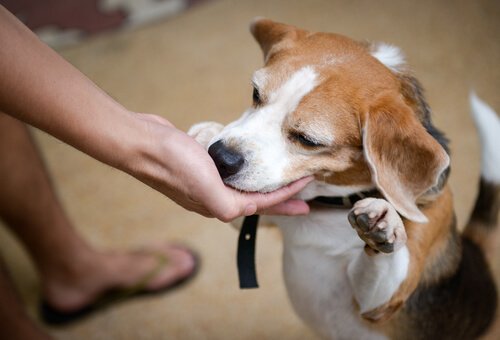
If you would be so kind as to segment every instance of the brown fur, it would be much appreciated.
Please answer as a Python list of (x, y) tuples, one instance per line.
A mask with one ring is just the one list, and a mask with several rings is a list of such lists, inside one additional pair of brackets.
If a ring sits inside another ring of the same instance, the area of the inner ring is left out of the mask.
[[(408, 239), (407, 244), (410, 255), (410, 266), (407, 277), (398, 290), (393, 296), (390, 301), (374, 310), (367, 312), (362, 316), (374, 322), (388, 320), (398, 309), (415, 289), (421, 280), (430, 282), (434, 279), (425, 275), (424, 272), (435, 266), (442, 256), (441, 250), (445, 249), (447, 238), (450, 233), (453, 219), (452, 198), (450, 190), (446, 188), (441, 196), (435, 201), (422, 209), (429, 219), (429, 223), (424, 225), (405, 220), (405, 227)], [(446, 268), (440, 268), (440, 272), (451, 272), (456, 268), (456, 264), (451, 261)]]
[[(449, 324), (450, 334), (461, 335), (453, 327), (453, 322), (460, 322), (461, 310), (442, 312), (445, 302), (454, 308), (463, 308), (465, 334), (477, 334), (485, 330), (493, 314), (495, 293), (486, 263), (479, 248), (459, 236), (455, 224), (451, 192), (446, 183), (449, 172), (447, 140), (432, 124), (429, 109), (418, 81), (404, 68), (395, 73), (369, 54), (371, 46), (336, 34), (312, 33), (262, 18), (252, 24), (251, 30), (263, 51), (266, 64), (264, 69), (272, 76), (260, 92), (263, 100), (294, 72), (305, 66), (314, 65), (320, 77), (318, 86), (302, 100), (294, 113), (289, 115), (282, 126), (284, 135), (309, 131), (318, 125), (333, 132), (333, 144), (316, 147), (307, 147), (290, 139), (290, 152), (296, 154), (294, 165), (286, 175), (289, 181), (312, 174), (329, 184), (356, 186), (374, 182), (387, 200), (405, 217), (404, 223), (408, 239), (407, 246), (410, 256), (408, 275), (397, 291), (387, 303), (362, 315), (374, 327), (395, 338), (416, 338), (421, 334), (434, 334), (438, 328)], [(481, 244), (486, 238), (487, 228), (475, 228), (474, 225), (484, 225), (488, 217), (480, 214), (485, 208), (478, 207), (473, 216), (470, 229), (466, 234)], [(443, 297), (443, 306), (430, 306), (428, 300), (448, 290), (452, 291), (465, 302), (461, 305), (452, 298)], [(500, 194), (496, 191), (493, 198), (495, 224)], [(474, 303), (484, 307), (481, 315), (471, 316)], [(476, 287), (481, 290), (476, 302), (471, 292)], [(467, 276), (468, 270), (479, 278), (477, 282)], [(419, 332), (419, 327), (429, 326), (429, 332)], [(425, 215), (429, 223), (417, 223)]]
[(448, 167), (449, 159), (444, 149), (428, 134), (407, 105), (398, 98), (398, 93), (389, 92), (381, 95), (362, 119), (365, 135), (365, 151), (370, 160), (375, 182), (386, 198), (401, 214), (408, 218), (420, 218), (421, 214), (416, 206), (417, 199), (437, 184), (440, 174)]

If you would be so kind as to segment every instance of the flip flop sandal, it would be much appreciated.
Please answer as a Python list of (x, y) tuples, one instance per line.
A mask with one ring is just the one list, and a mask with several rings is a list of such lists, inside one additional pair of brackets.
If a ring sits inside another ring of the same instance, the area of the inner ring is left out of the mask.
[(163, 288), (152, 290), (147, 290), (146, 287), (149, 282), (168, 265), (169, 261), (165, 255), (159, 253), (155, 253), (158, 262), (155, 268), (148, 273), (136, 284), (130, 287), (122, 289), (117, 289), (109, 290), (94, 302), (75, 311), (67, 312), (60, 311), (51, 306), (46, 301), (42, 300), (39, 307), (39, 313), (42, 321), (48, 325), (59, 326), (65, 325), (79, 320), (94, 312), (104, 309), (114, 304), (119, 303), (132, 298), (150, 295), (154, 295), (167, 292), (179, 287), (185, 284), (196, 276), (198, 272), (200, 263), (198, 255), (194, 252), (186, 248), (182, 247), (190, 252), (194, 259), (195, 265), (192, 272), (189, 275), (185, 276)]

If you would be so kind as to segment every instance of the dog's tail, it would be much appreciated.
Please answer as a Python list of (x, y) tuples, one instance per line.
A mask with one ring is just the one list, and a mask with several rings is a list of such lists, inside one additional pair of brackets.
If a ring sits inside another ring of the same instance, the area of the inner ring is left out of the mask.
[(498, 228), (498, 215), (500, 207), (500, 119), (494, 110), (477, 97), (475, 93), (471, 93), (470, 100), (472, 115), (475, 121), (480, 138), (482, 151), (481, 177), (479, 183), (479, 190), (473, 211), (468, 224), (464, 232), (464, 236), (470, 239), (480, 246), (488, 258), (492, 255), (495, 239), (495, 232)]

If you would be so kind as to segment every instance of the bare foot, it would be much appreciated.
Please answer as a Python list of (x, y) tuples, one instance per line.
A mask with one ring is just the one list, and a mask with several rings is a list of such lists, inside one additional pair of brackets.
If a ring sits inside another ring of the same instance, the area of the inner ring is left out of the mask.
[(144, 250), (132, 252), (112, 252), (100, 253), (94, 252), (86, 256), (86, 259), (74, 266), (76, 268), (61, 268), (61, 273), (42, 277), (42, 293), (45, 300), (50, 306), (62, 312), (72, 312), (91, 304), (103, 294), (111, 289), (121, 289), (133, 287), (143, 280), (159, 266), (158, 254), (162, 254), (167, 260), (167, 264), (146, 283), (145, 289), (153, 292), (167, 287), (190, 276), (196, 268), (196, 260), (192, 252), (182, 246), (168, 245), (162, 246), (151, 246)]

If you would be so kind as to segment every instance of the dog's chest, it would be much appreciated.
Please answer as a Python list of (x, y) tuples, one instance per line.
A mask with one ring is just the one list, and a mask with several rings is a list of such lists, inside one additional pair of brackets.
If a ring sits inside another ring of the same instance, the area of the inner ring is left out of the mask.
[(298, 315), (315, 330), (326, 338), (343, 339), (383, 339), (383, 336), (375, 334), (363, 324), (359, 316), (359, 312), (354, 310), (353, 296), (347, 275), (347, 266), (354, 256), (363, 250), (364, 244), (347, 222), (347, 211), (341, 210), (315, 211), (306, 217), (279, 218), (277, 222), (284, 235), (284, 249), (283, 260), (285, 284), (292, 304)]

